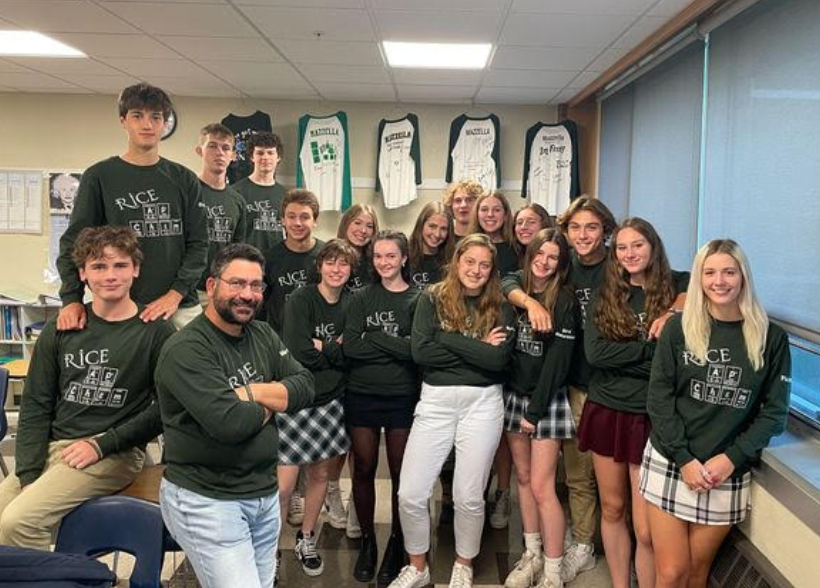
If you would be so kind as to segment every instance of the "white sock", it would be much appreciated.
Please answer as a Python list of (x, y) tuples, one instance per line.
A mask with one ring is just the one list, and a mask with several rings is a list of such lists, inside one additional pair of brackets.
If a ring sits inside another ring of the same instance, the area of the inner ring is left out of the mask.
[(550, 576), (556, 576), (560, 577), (563, 556), (555, 558), (551, 558), (544, 556), (544, 573)]
[(542, 539), (540, 533), (523, 533), (524, 542), (526, 550), (536, 555), (540, 555), (542, 550)]

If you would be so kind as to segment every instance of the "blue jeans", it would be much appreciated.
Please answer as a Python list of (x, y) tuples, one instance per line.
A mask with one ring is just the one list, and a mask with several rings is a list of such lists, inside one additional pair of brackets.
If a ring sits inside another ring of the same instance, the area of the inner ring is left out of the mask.
[(163, 479), (160, 490), (160, 503), (163, 520), (171, 535), (183, 549), (194, 570), (202, 588), (269, 588), (273, 586), (280, 522), (280, 511), (278, 493), (260, 498), (232, 500), (213, 499), (183, 488)]

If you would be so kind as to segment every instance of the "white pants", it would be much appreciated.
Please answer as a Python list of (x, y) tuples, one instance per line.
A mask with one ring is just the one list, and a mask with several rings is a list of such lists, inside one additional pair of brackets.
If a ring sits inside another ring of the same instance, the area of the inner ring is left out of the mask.
[(487, 387), (459, 386), (431, 386), (423, 383), (420, 400), (415, 408), (415, 416), (404, 455), (399, 488), (399, 509), (406, 550), (411, 556), (428, 553), (430, 542), (430, 520), (428, 502), (443, 464), (454, 445), (456, 452), (453, 486), (455, 546), (458, 556), (471, 559), (478, 555), (485, 515), (485, 503), (483, 495), (502, 432), (504, 414), (501, 384)]

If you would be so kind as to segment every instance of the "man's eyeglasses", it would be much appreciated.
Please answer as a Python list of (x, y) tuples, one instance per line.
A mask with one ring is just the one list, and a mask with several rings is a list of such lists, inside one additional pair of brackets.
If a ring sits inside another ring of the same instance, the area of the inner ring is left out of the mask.
[(243, 280), (226, 280), (220, 277), (218, 279), (227, 284), (229, 291), (235, 294), (242, 292), (249, 286), (252, 292), (257, 294), (262, 293), (265, 291), (267, 284), (261, 281), (250, 282)]

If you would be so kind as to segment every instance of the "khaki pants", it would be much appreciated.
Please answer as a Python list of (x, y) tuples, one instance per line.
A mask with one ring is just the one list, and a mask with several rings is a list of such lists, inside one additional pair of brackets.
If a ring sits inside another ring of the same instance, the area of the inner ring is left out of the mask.
[(199, 302), (203, 311), (205, 310), (208, 305), (209, 301), (208, 297), (207, 292), (199, 290), (197, 291)]
[(49, 443), (48, 457), (44, 470), (37, 480), (21, 491), (20, 482), (16, 475), (10, 474), (0, 485), (0, 544), (5, 545), (48, 550), (62, 518), (76, 507), (92, 498), (113, 494), (131, 483), (141, 470), (144, 462), (144, 453), (137, 448), (111, 455), (81, 470), (68, 466), (61, 457), (61, 451), (71, 444), (73, 440), (62, 440)]
[[(567, 486), (569, 491), (569, 503), (573, 535), (577, 543), (592, 544), (596, 525), (597, 491), (591, 452), (579, 452), (576, 438), (563, 442), (563, 452)], [(577, 429), (580, 423), (581, 416), (587, 397), (587, 393), (581, 389), (569, 386), (568, 397), (574, 421)]]
[(183, 308), (179, 308), (171, 318), (172, 323), (177, 330), (181, 329), (199, 315), (203, 313), (203, 307), (199, 304), (192, 305), (194, 306)]

